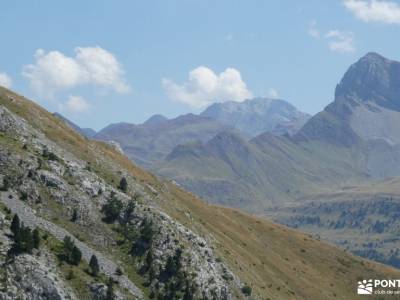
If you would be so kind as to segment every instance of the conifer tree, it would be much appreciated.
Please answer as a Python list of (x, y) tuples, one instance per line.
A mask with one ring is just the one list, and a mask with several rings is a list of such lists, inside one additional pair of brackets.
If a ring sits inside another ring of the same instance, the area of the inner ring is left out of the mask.
[(15, 236), (19, 233), (21, 225), (20, 222), (19, 218), (17, 214), (15, 214), (12, 220), (10, 227), (10, 229), (14, 236)]
[(82, 254), (78, 247), (74, 246), (71, 253), (71, 261), (70, 259), (71, 264), (75, 265), (79, 265), (80, 262), (82, 258)]
[(105, 216), (103, 220), (108, 223), (112, 223), (116, 220), (117, 220), (120, 214), (123, 207), (123, 205), (122, 201), (116, 198), (115, 193), (111, 193), (111, 195), (106, 204), (104, 204), (101, 211)]
[(33, 243), (33, 247), (36, 249), (38, 249), (40, 245), (40, 237), (39, 230), (36, 228), (35, 228), (32, 233)]
[(114, 296), (113, 279), (110, 277), (107, 284), (107, 287), (106, 300), (114, 300), (115, 296)]
[(97, 257), (94, 255), (92, 255), (90, 260), (89, 265), (92, 276), (97, 276), (100, 270)]

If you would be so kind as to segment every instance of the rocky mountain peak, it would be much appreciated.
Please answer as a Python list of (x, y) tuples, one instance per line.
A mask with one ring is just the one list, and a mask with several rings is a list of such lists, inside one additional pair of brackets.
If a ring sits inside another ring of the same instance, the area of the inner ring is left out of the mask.
[(265, 131), (272, 131), (277, 125), (292, 129), (290, 133), (294, 133), (309, 119), (309, 115), (299, 111), (299, 110), (289, 103), (283, 100), (264, 98), (255, 98), (253, 99), (249, 99), (242, 102), (236, 102), (230, 101), (222, 103), (216, 103), (207, 108), (204, 112), (201, 113), (201, 116), (210, 117), (222, 123), (240, 130), (248, 136), (253, 137)]
[(348, 99), (365, 102), (372, 102), (389, 109), (396, 110), (400, 110), (400, 63), (386, 58), (374, 52), (370, 52), (363, 57), (350, 67), (336, 88), (335, 95), (335, 100)]

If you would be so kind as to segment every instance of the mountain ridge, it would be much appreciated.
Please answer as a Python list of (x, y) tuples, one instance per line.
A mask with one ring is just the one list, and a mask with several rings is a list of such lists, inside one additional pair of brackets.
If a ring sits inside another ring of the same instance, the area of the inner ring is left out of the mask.
[(310, 116), (308, 114), (301, 112), (288, 102), (280, 99), (260, 98), (248, 99), (242, 102), (235, 102), (231, 101), (220, 103), (214, 103), (201, 113), (200, 115), (211, 117), (227, 125), (229, 125), (252, 137), (253, 137), (266, 131), (273, 132), (275, 129), (278, 134), (277, 126), (279, 130), (279, 134), (287, 133), (292, 135), (303, 126)]
[[(357, 280), (362, 276), (373, 278), (385, 278), (398, 277), (398, 270), (358, 258), (329, 245), (315, 240), (304, 234), (236, 210), (206, 204), (198, 198), (167, 181), (161, 181), (151, 174), (135, 166), (123, 155), (104, 143), (85, 139), (64, 123), (35, 104), (5, 89), (0, 88), (0, 149), (1, 177), (14, 174), (7, 187), (17, 197), (8, 199), (33, 208), (33, 213), (66, 229), (81, 241), (123, 264), (123, 273), (141, 289), (147, 297), (151, 288), (157, 295), (165, 291), (159, 285), (145, 284), (149, 274), (131, 270), (144, 263), (140, 256), (133, 260), (124, 254), (125, 249), (118, 237), (118, 223), (108, 224), (101, 221), (101, 206), (113, 190), (114, 195), (125, 202), (136, 193), (141, 193), (134, 212), (135, 219), (150, 218), (160, 229), (152, 247), (163, 255), (157, 255), (153, 263), (157, 270), (180, 243), (191, 236), (183, 250), (182, 265), (185, 269), (190, 265), (186, 250), (190, 253), (191, 263), (198, 263), (200, 291), (207, 294), (216, 287), (217, 298), (223, 287), (228, 294), (228, 299), (249, 299), (241, 290), (246, 282), (252, 289), (252, 298), (259, 299), (358, 299), (355, 290)], [(100, 281), (89, 290), (87, 284), (92, 284), (90, 275), (84, 272), (85, 265), (67, 266), (49, 261), (47, 266), (57, 282), (70, 286), (77, 295), (74, 299), (107, 290), (107, 286)], [(36, 255), (23, 254), (7, 265), (8, 278), (15, 296), (29, 297), (40, 288), (44, 299), (51, 291), (41, 285), (41, 279), (46, 273), (37, 273), (33, 280), (26, 281), (25, 287), (18, 284), (17, 277), (29, 275), (30, 262), (25, 266), (19, 262), (27, 259), (34, 260)], [(49, 234), (40, 247), (44, 253), (55, 251), (62, 245)], [(117, 187), (120, 177), (124, 175), (128, 183), (128, 189), (125, 193)], [(114, 289), (121, 299), (129, 299), (118, 283), (114, 283)], [(0, 227), (0, 240), (9, 241), (10, 235)], [(77, 208), (78, 222), (72, 222), (73, 208)], [(32, 191), (25, 200), (20, 199), (27, 188)], [(10, 213), (1, 205), (0, 215), (2, 217)], [(4, 259), (3, 245), (0, 249), (0, 262)], [(65, 279), (71, 269), (75, 278)], [(209, 269), (202, 264), (218, 264)], [(220, 279), (223, 273), (229, 275), (226, 279)], [(166, 248), (157, 248), (166, 243), (170, 246)], [(337, 272), (344, 272), (346, 276), (337, 276)], [(234, 278), (230, 277), (228, 268), (232, 270)], [(205, 298), (195, 293), (195, 299)], [(9, 226), (8, 216), (4, 225)], [(225, 265), (228, 270), (219, 269)], [(207, 280), (213, 274), (214, 280)], [(5, 269), (1, 268), (1, 277)]]

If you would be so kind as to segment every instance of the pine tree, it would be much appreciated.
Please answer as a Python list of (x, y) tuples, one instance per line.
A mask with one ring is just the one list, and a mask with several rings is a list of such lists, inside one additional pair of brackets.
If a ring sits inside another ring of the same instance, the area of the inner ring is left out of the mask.
[(73, 241), (70, 236), (65, 236), (63, 240), (63, 247), (62, 256), (63, 260), (67, 261), (68, 263), (71, 259), (71, 254), (74, 247), (75, 246)]
[(107, 287), (106, 300), (114, 300), (115, 296), (114, 296), (113, 279), (110, 277), (107, 284)]
[(77, 265), (81, 262), (82, 254), (78, 247), (76, 247), (74, 241), (69, 236), (65, 236), (63, 242), (63, 244), (62, 259), (71, 264)]
[(190, 283), (187, 279), (186, 281), (186, 285), (184, 294), (183, 299), (184, 300), (192, 300), (194, 299), (195, 289), (193, 286), (192, 287)]
[(71, 261), (70, 259), (71, 264), (75, 265), (79, 265), (80, 262), (82, 258), (82, 254), (78, 247), (74, 246), (71, 253)]
[(146, 218), (142, 223), (139, 235), (140, 234), (139, 238), (134, 242), (131, 250), (131, 254), (134, 255), (138, 255), (140, 256), (144, 254), (147, 250), (151, 248), (153, 242), (154, 234), (155, 236), (155, 231), (153, 227), (153, 224), (151, 220), (150, 221)]
[(105, 216), (103, 220), (108, 223), (112, 223), (116, 220), (117, 220), (120, 214), (123, 207), (123, 205), (122, 201), (116, 198), (115, 193), (111, 193), (111, 195), (106, 204), (104, 204), (101, 211), (102, 211)]
[(136, 206), (135, 202), (132, 199), (127, 205), (125, 209), (124, 214), (123, 223), (126, 224), (131, 222), (133, 218), (133, 214)]
[(33, 247), (36, 249), (38, 249), (40, 245), (40, 237), (39, 230), (36, 228), (35, 228), (32, 233), (33, 243)]
[(26, 253), (31, 253), (33, 248), (33, 241), (31, 229), (29, 227), (25, 227), (22, 223), (21, 227), (16, 235), (15, 234), (13, 247), (14, 249), (14, 253), (17, 254), (23, 253), (28, 252)]
[(22, 252), (32, 253), (34, 246), (33, 238), (31, 229), (28, 227), (21, 226), (20, 234), (21, 248)]
[(15, 214), (12, 220), (10, 227), (10, 229), (14, 236), (18, 235), (21, 226), (19, 218), (17, 214)]
[(89, 265), (92, 276), (97, 276), (100, 270), (100, 269), (97, 258), (95, 255), (92, 255), (90, 260)]
[(122, 177), (119, 184), (118, 188), (122, 191), (126, 193), (128, 188), (128, 184), (126, 178), (124, 177)]
[(150, 249), (147, 254), (146, 256), (146, 260), (145, 261), (147, 270), (149, 270), (151, 267), (153, 263), (154, 259), (153, 255), (153, 251)]
[(76, 222), (78, 218), (78, 213), (76, 208), (74, 208), (73, 213), (71, 218), (71, 222)]

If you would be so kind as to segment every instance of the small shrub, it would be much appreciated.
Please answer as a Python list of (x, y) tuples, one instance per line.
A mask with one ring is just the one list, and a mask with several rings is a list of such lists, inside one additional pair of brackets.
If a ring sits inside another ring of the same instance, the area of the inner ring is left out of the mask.
[(25, 191), (21, 191), (20, 194), (20, 200), (25, 201), (28, 199), (28, 195)]
[(74, 274), (73, 270), (69, 270), (66, 276), (67, 281), (68, 280), (71, 280), (75, 278), (75, 274)]
[(50, 161), (59, 161), (59, 157), (58, 159), (57, 155), (45, 148), (44, 150), (43, 148), (42, 156), (46, 159)]
[(117, 267), (115, 273), (117, 276), (122, 276), (123, 274), (123, 272), (120, 267)]
[(244, 286), (243, 286), (241, 290), (244, 295), (247, 296), (251, 296), (252, 292), (252, 288), (250, 286), (246, 285)]
[(118, 188), (125, 193), (126, 193), (128, 188), (128, 184), (126, 179), (127, 178), (123, 177), (122, 178), (120, 181)]
[(6, 175), (3, 179), (3, 182), (1, 187), (0, 188), (1, 191), (8, 191), (8, 190), (11, 186), (11, 181), (9, 177), (7, 176)]

